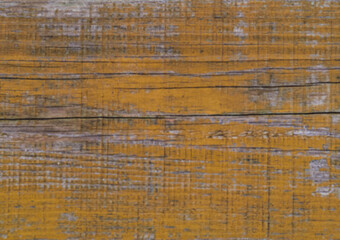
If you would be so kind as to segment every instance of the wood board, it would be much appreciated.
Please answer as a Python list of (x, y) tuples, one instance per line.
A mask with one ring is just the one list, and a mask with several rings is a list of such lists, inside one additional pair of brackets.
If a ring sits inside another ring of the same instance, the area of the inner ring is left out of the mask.
[(161, 0), (72, 0), (17, 0), (0, 2), (0, 238), (9, 239), (339, 239), (340, 103), (340, 3), (336, 0), (304, 0), (294, 1), (274, 0), (171, 1)]

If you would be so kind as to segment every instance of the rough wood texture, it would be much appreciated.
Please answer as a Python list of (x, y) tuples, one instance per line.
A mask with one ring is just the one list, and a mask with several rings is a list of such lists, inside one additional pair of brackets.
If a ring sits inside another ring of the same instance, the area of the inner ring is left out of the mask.
[(280, 239), (340, 239), (340, 28), (340, 2), (336, 0), (131, 0), (18, 0), (8, 1), (0, 0), (0, 239)]

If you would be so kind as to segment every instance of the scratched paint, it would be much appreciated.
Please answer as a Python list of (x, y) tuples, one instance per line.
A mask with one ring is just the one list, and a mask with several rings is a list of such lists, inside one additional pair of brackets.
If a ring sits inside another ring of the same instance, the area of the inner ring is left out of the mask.
[(214, 0), (204, 1), (130, 0), (126, 1), (112, 0), (26, 0), (0, 1), (0, 239), (308, 239), (339, 239), (340, 160), (340, 47), (340, 3), (336, 0)]

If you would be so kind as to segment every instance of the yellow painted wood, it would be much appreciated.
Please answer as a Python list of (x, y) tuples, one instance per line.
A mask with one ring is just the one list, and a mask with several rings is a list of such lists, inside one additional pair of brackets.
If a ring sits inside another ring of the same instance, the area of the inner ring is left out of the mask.
[(339, 239), (340, 163), (340, 3), (336, 0), (231, 0), (172, 0), (55, 0), (22, 0), (0, 1), (0, 239), (299, 239)]

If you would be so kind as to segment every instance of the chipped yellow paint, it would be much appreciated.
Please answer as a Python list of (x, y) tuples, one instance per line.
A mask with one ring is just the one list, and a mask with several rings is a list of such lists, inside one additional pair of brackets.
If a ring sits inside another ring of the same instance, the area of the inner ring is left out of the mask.
[(190, 0), (84, 0), (24, 0), (0, 1), (0, 239), (278, 239), (340, 239), (340, 188), (339, 184), (340, 160), (340, 2), (336, 0), (210, 0), (206, 1)]

